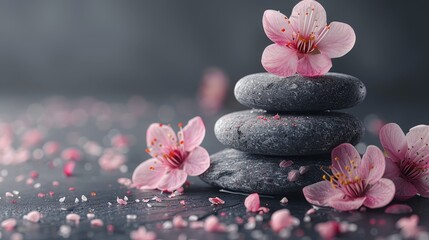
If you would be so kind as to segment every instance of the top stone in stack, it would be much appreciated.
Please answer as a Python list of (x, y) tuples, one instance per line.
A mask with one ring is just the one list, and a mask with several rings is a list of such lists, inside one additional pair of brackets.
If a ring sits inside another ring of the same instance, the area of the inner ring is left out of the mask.
[(320, 111), (344, 109), (352, 107), (362, 102), (366, 95), (366, 89), (364, 84), (358, 79), (349, 75), (337, 73), (327, 73), (326, 75), (314, 77), (307, 77), (296, 75), (284, 78), (268, 73), (258, 73), (244, 77), (238, 81), (235, 87), (235, 98), (242, 104), (250, 108), (261, 109), (277, 112), (301, 112)]

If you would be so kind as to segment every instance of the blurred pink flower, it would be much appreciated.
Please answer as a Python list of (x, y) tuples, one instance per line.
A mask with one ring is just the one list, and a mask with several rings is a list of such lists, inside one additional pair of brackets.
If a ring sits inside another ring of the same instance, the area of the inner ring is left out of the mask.
[(273, 230), (273, 231), (278, 232), (286, 228), (291, 228), (291, 227), (299, 225), (300, 221), (298, 219), (291, 215), (289, 210), (287, 209), (282, 209), (273, 213), (271, 217), (270, 225)]
[(395, 187), (392, 181), (388, 179), (382, 178), (385, 170), (385, 160), (382, 151), (373, 145), (368, 147), (362, 159), (356, 149), (350, 144), (344, 143), (332, 150), (332, 166), (330, 167), (332, 174), (327, 173), (323, 177), (325, 181), (320, 182), (304, 187), (303, 191), (304, 195), (308, 202), (315, 205), (332, 207), (338, 210), (343, 211), (355, 210), (363, 205), (370, 208), (377, 208), (385, 206), (394, 198)]
[(396, 187), (395, 198), (403, 200), (414, 197), (417, 193), (424, 197), (429, 198), (429, 126), (425, 125), (420, 125), (413, 128), (405, 135), (399, 126), (393, 122), (384, 126), (380, 131), (380, 141), (387, 155), (386, 160), (386, 169), (384, 177), (391, 179), (394, 183)]
[(157, 235), (153, 232), (152, 231), (148, 231), (144, 228), (146, 227), (141, 226), (136, 230), (131, 232), (130, 234), (130, 238), (133, 240), (153, 240), (157, 239)]
[(106, 149), (102, 156), (99, 158), (98, 162), (102, 170), (107, 171), (113, 171), (120, 168), (126, 161), (127, 160), (126, 156), (122, 154), (117, 152), (113, 149)]
[(322, 222), (315, 225), (315, 229), (319, 234), (322, 238), (328, 240), (333, 239), (341, 232), (340, 228), (340, 224), (336, 221), (329, 221), (325, 222)]
[(226, 231), (226, 227), (225, 224), (221, 223), (217, 217), (213, 215), (212, 215), (208, 217), (207, 218), (204, 223), (204, 228), (206, 232), (224, 232)]
[(404, 217), (398, 220), (395, 226), (401, 230), (401, 234), (404, 238), (409, 239), (418, 239), (419, 235), (424, 232), (422, 230), (418, 225), (419, 223), (419, 218), (417, 215), (413, 215), (409, 217)]
[(270, 45), (264, 50), (261, 61), (263, 66), (268, 72), (284, 77), (291, 76), (297, 72), (302, 75), (307, 76), (314, 76), (326, 74), (332, 66), (331, 58), (337, 58), (342, 56), (349, 52), (353, 47), (356, 39), (354, 31), (348, 24), (337, 22), (333, 22), (327, 26), (327, 19), (325, 10), (321, 4), (313, 0), (303, 0), (293, 8), (290, 19), (278, 11), (270, 10), (266, 10), (263, 16), (263, 27), (267, 37), (275, 43)]
[(203, 173), (209, 168), (210, 164), (209, 154), (204, 148), (200, 147), (205, 135), (205, 127), (201, 117), (196, 117), (188, 121), (190, 122), (182, 129), (182, 125), (179, 124), (180, 130), (177, 135), (170, 126), (157, 123), (151, 124), (147, 131), (147, 143), (148, 147), (147, 151), (153, 158), (141, 163), (134, 171), (132, 178), (134, 184), (142, 189), (157, 189), (169, 191), (174, 191), (184, 184), (188, 175), (193, 176), (197, 176)]
[(200, 107), (205, 114), (211, 115), (215, 114), (220, 111), (226, 99), (229, 85), (229, 81), (228, 77), (225, 72), (220, 69), (216, 68), (210, 68), (205, 71), (199, 88), (198, 95), (198, 103)]

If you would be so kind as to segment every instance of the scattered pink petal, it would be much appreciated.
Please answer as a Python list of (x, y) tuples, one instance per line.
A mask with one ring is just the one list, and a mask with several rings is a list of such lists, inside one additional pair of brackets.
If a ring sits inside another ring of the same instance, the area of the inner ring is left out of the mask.
[(59, 152), (60, 148), (60, 146), (58, 142), (52, 141), (48, 141), (50, 142), (46, 142), (43, 147), (44, 153), (48, 156), (53, 155)]
[(39, 173), (38, 172), (33, 170), (34, 171), (30, 171), (30, 174), (29, 174), (32, 179), (37, 179), (39, 177)]
[(6, 192), (5, 195), (7, 197), (13, 197), (15, 196), (11, 193), (10, 192)]
[(237, 216), (235, 219), (236, 223), (241, 225), (242, 224), (244, 223), (244, 219), (240, 217)]
[(188, 222), (183, 219), (180, 215), (178, 215), (174, 217), (172, 221), (174, 227), (179, 228), (183, 228), (188, 226)]
[(286, 228), (291, 228), (291, 227), (299, 225), (299, 220), (290, 214), (290, 211), (287, 209), (282, 209), (273, 213), (271, 217), (270, 225), (273, 230), (273, 231), (278, 232)]
[(277, 115), (273, 116), (273, 119), (278, 120), (280, 120), (280, 115), (279, 114), (275, 114)]
[(291, 160), (283, 160), (279, 163), (279, 167), (284, 168), (285, 168), (289, 167), (293, 165), (293, 161)]
[(252, 212), (258, 212), (260, 207), (260, 200), (259, 195), (258, 193), (254, 193), (252, 194), (251, 194), (247, 197), (246, 198), (244, 204), (247, 210), (247, 211)]
[(216, 216), (212, 215), (206, 218), (208, 219), (205, 220), (204, 227), (205, 231), (210, 232), (224, 232), (226, 231), (226, 227), (224, 224), (220, 223), (218, 218)]
[(287, 204), (289, 202), (288, 198), (284, 197), (280, 200), (281, 205), (282, 204)]
[(186, 204), (185, 200), (181, 200), (179, 203), (182, 205), (186, 205)]
[(310, 215), (316, 213), (316, 209), (312, 208), (308, 209), (310, 210), (306, 210), (308, 211), (304, 214), (306, 215)]
[(311, 168), (308, 166), (301, 166), (299, 169), (299, 174), (303, 175), (304, 174)]
[(74, 187), (69, 187), (68, 190), (71, 191), (75, 191), (77, 189)]
[(113, 233), (115, 229), (114, 225), (110, 224), (109, 225), (108, 224), (106, 228), (109, 233)]
[(34, 223), (39, 222), (39, 221), (42, 216), (40, 213), (41, 212), (36, 211), (33, 211), (29, 212), (26, 216), (25, 214), (24, 219), (25, 219), (29, 221), (34, 222)]
[(76, 224), (79, 224), (80, 218), (80, 216), (79, 215), (74, 213), (71, 213), (67, 215), (66, 218), (67, 221), (72, 222)]
[(118, 197), (117, 198), (117, 203), (120, 205), (127, 205), (127, 201)]
[(80, 150), (79, 150), (75, 148), (70, 148), (63, 150), (63, 151), (61, 155), (63, 157), (61, 158), (67, 161), (77, 161), (81, 160), (81, 154)]
[(218, 197), (213, 197), (215, 198), (209, 198), (210, 203), (213, 205), (222, 205), (226, 202), (225, 201)]
[(190, 228), (193, 229), (197, 229), (204, 228), (205, 223), (201, 221), (192, 221), (194, 222), (190, 222)]
[(76, 163), (74, 161), (70, 161), (66, 163), (65, 163), (63, 168), (63, 172), (65, 176), (69, 177), (72, 176), (75, 168)]
[(136, 230), (131, 232), (130, 234), (130, 238), (133, 240), (156, 240), (157, 238), (157, 234), (151, 231), (147, 231), (145, 227), (141, 226)]
[(104, 224), (104, 222), (100, 219), (92, 219), (90, 222), (91, 227), (102, 227)]
[(340, 226), (338, 222), (336, 221), (327, 221), (329, 222), (325, 222), (319, 223), (315, 225), (315, 229), (323, 239), (328, 239), (326, 240), (334, 239), (340, 232)]
[(206, 70), (204, 74), (199, 88), (198, 95), (198, 103), (203, 112), (209, 115), (219, 112), (223, 105), (226, 99), (229, 84), (229, 80), (226, 74), (221, 69), (215, 68), (211, 68)]
[(400, 229), (401, 229), (401, 234), (406, 238), (417, 238), (418, 236), (421, 232), (421, 228), (419, 227), (418, 226), (419, 222), (419, 218), (416, 214), (413, 215), (409, 217), (404, 217), (398, 220), (396, 224), (396, 227)]
[(126, 156), (120, 153), (118, 153), (113, 150), (106, 150), (103, 154), (99, 159), (98, 162), (102, 170), (107, 171), (113, 171), (118, 169), (127, 161)]
[(296, 182), (294, 181), (298, 180), (299, 176), (300, 176), (299, 171), (294, 169), (295, 170), (291, 170), (288, 174), (287, 180), (291, 182)]
[(87, 218), (89, 219), (93, 219), (95, 216), (95, 214), (93, 213), (87, 213)]
[(17, 223), (16, 219), (12, 218), (8, 218), (10, 219), (7, 219), (1, 222), (1, 227), (7, 231), (12, 231), (15, 227)]
[(111, 141), (111, 145), (115, 148), (120, 149), (125, 149), (129, 147), (130, 143), (130, 142), (129, 138), (125, 135), (124, 135), (119, 134), (113, 137), (112, 137)]
[(52, 185), (55, 187), (59, 186), (59, 182), (58, 181), (54, 181), (53, 180)]
[(127, 187), (131, 186), (132, 182), (132, 180), (128, 178), (118, 178), (117, 182), (122, 185), (123, 185)]
[(413, 210), (409, 205), (405, 204), (394, 204), (389, 206), (385, 209), (385, 213), (392, 214), (404, 214), (413, 212)]
[(264, 214), (269, 212), (271, 210), (269, 208), (265, 207), (260, 207), (258, 210), (259, 214)]
[(46, 194), (44, 193), (39, 193), (38, 192), (37, 197), (42, 198), (46, 196)]
[(40, 144), (44, 137), (43, 133), (38, 129), (31, 129), (29, 130), (23, 134), (22, 139), (22, 143), (24, 147), (33, 147)]
[(51, 197), (55, 196), (54, 195), (54, 192), (53, 191), (49, 191), (50, 198)]

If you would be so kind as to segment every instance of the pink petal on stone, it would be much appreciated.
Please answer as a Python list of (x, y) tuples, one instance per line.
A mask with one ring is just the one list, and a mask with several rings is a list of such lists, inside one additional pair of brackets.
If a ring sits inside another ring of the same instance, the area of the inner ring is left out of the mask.
[(42, 216), (40, 213), (41, 212), (36, 211), (33, 211), (29, 212), (26, 216), (25, 214), (24, 219), (25, 219), (29, 221), (34, 222), (34, 223), (39, 222), (39, 221)]
[(188, 121), (187, 125), (184, 127), (182, 132), (183, 134), (183, 138), (185, 151), (191, 152), (193, 150), (201, 144), (205, 136), (205, 132), (206, 132), (204, 123), (201, 117), (197, 116)]
[(298, 170), (292, 170), (288, 173), (287, 180), (291, 182), (295, 182), (297, 179), (298, 181), (298, 179), (300, 175)]
[(290, 228), (299, 224), (299, 220), (290, 214), (290, 211), (287, 209), (282, 209), (273, 213), (271, 217), (270, 225), (273, 230), (273, 231), (278, 232), (286, 228)]
[(413, 212), (413, 210), (409, 205), (405, 204), (394, 204), (389, 206), (385, 209), (385, 213), (392, 214), (404, 214)]
[(216, 216), (212, 215), (208, 217), (207, 218), (204, 223), (204, 227), (205, 231), (210, 232), (224, 232), (226, 231), (226, 227), (224, 224), (220, 223), (218, 218)]
[(212, 203), (214, 205), (222, 205), (226, 202), (225, 201), (218, 197), (213, 197), (215, 198), (209, 198), (210, 203)]
[(279, 167), (284, 168), (285, 168), (289, 167), (293, 165), (293, 161), (291, 160), (283, 160), (279, 163)]
[(15, 227), (17, 223), (16, 219), (12, 218), (8, 218), (10, 219), (7, 219), (1, 222), (1, 227), (7, 231), (12, 231)]
[(246, 198), (244, 204), (247, 210), (247, 211), (252, 212), (258, 212), (258, 210), (260, 207), (260, 200), (259, 195), (258, 193), (255, 193), (251, 194), (247, 197)]
[(72, 222), (76, 224), (79, 224), (80, 218), (81, 217), (77, 214), (71, 213), (66, 216), (66, 220)]
[(72, 176), (75, 168), (76, 163), (74, 161), (70, 161), (66, 163), (65, 163), (63, 167), (63, 171), (64, 175), (68, 177)]
[(334, 239), (340, 232), (340, 226), (338, 222), (336, 221), (329, 221), (327, 222), (319, 223), (315, 225), (315, 229), (323, 239)]
[(91, 227), (102, 227), (104, 224), (104, 222), (100, 219), (92, 219), (90, 222)]
[(149, 231), (147, 231), (145, 227), (144, 228), (143, 226), (138, 229), (130, 233), (130, 238), (133, 240), (155, 240), (157, 239), (157, 235), (153, 232)]

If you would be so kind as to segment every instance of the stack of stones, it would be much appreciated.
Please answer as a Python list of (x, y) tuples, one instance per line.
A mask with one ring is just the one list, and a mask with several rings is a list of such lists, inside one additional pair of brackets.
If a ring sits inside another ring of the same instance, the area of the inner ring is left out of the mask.
[(260, 73), (247, 76), (238, 81), (235, 87), (235, 97), (242, 104), (253, 109), (244, 111), (234, 112), (221, 117), (215, 124), (215, 133), (218, 140), (228, 148), (211, 156), (211, 167), (201, 176), (202, 180), (214, 186), (230, 190), (244, 192), (256, 192), (264, 194), (282, 194), (299, 191), (305, 186), (322, 180), (323, 173), (320, 168), (331, 165), (330, 153), (332, 149), (343, 143), (357, 144), (364, 132), (363, 123), (353, 116), (345, 113), (330, 111), (352, 107), (363, 101), (366, 95), (366, 88), (360, 80), (352, 76), (338, 73), (329, 73), (323, 76), (313, 77), (305, 77), (297, 75), (285, 78), (267, 73)]

